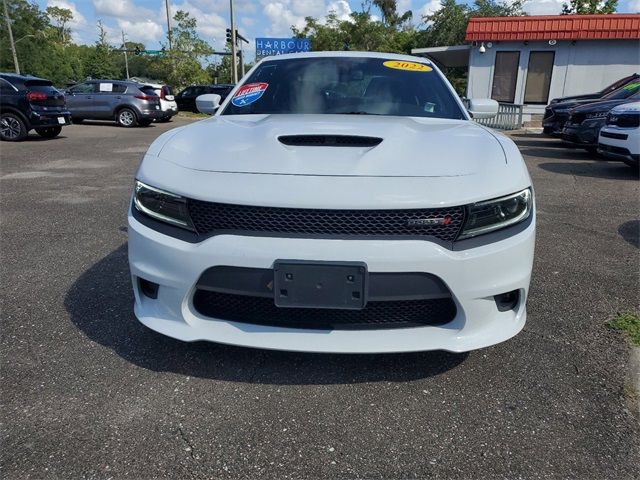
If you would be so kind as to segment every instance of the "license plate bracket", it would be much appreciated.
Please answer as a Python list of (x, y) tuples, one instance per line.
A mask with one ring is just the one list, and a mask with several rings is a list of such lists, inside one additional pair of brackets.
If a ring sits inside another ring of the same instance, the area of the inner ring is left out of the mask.
[(368, 276), (367, 265), (363, 262), (315, 262), (291, 260), (277, 260), (274, 264), (274, 299), (276, 307), (289, 308), (310, 308), (359, 310), (365, 307), (367, 299)]

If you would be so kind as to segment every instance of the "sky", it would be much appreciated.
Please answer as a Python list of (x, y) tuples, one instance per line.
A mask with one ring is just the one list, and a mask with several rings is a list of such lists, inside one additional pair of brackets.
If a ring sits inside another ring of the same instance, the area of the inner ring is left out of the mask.
[[(166, 23), (165, 0), (36, 0), (42, 9), (52, 5), (67, 8), (73, 12), (74, 19), (70, 26), (76, 43), (93, 43), (97, 36), (96, 22), (101, 19), (106, 27), (109, 42), (115, 45), (122, 44), (121, 31), (125, 32), (127, 41), (143, 42), (148, 49), (158, 49), (166, 37)], [(335, 11), (340, 18), (348, 18), (349, 12), (361, 9), (362, 0), (234, 0), (235, 19), (239, 32), (249, 40), (250, 44), (246, 46), (247, 60), (252, 60), (255, 50), (254, 37), (291, 37), (291, 25), (302, 26), (307, 15), (322, 19), (329, 11)], [(188, 11), (197, 21), (199, 35), (218, 50), (224, 50), (226, 30), (229, 26), (229, 0), (169, 0), (172, 15), (178, 10)], [(398, 0), (398, 11), (412, 10), (414, 24), (420, 24), (422, 15), (432, 13), (440, 7), (440, 0)], [(564, 0), (526, 0), (524, 10), (532, 15), (550, 15), (560, 13)], [(618, 12), (640, 12), (640, 0), (619, 0)]]

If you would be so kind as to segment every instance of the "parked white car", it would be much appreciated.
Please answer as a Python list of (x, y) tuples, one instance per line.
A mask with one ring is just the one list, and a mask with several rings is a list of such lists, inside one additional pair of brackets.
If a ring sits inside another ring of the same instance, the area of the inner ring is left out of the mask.
[[(509, 138), (473, 122), (455, 92), (437, 67), (424, 58), (378, 53), (322, 52), (279, 56), (260, 61), (218, 109), (219, 95), (199, 96), (199, 108), (214, 117), (166, 132), (150, 146), (137, 172), (129, 222), (129, 255), (137, 319), (153, 330), (184, 341), (204, 340), (260, 348), (316, 352), (402, 352), (438, 349), (459, 352), (485, 347), (511, 338), (524, 327), (535, 240), (535, 207), (531, 180), (519, 150)], [(469, 110), (482, 119), (496, 115), (498, 105), (492, 100), (470, 101)]]
[(617, 106), (610, 111), (607, 117), (606, 125), (600, 130), (598, 142), (598, 152), (603, 155), (610, 158), (620, 160), (637, 169), (640, 164), (640, 102), (634, 102)]
[(160, 105), (163, 117), (156, 121), (163, 122), (167, 122), (178, 113), (178, 108), (171, 87), (167, 85), (157, 84), (151, 84), (156, 94), (160, 99)]

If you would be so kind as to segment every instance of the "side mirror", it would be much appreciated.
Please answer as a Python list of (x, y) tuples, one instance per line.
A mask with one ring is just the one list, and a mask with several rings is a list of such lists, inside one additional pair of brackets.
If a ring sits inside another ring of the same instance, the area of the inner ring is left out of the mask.
[(221, 96), (217, 94), (204, 94), (196, 97), (196, 104), (197, 110), (201, 112), (206, 114), (213, 115), (220, 105)]
[(468, 110), (471, 115), (473, 119), (487, 119), (494, 118), (498, 113), (499, 106), (497, 101), (490, 99), (469, 99), (469, 105)]

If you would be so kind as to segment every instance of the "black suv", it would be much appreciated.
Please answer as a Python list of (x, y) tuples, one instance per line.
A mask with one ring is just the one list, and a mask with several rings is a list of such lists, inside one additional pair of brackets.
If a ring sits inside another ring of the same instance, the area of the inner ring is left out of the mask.
[(233, 88), (236, 85), (228, 84), (217, 84), (215, 85), (201, 85), (189, 86), (176, 95), (175, 98), (179, 111), (189, 111), (198, 113), (195, 101), (198, 96), (205, 94), (217, 94), (221, 96), (221, 104)]
[(0, 139), (8, 141), (20, 141), (26, 138), (29, 131), (33, 129), (41, 136), (47, 138), (53, 138), (61, 132), (62, 126), (71, 124), (70, 113), (66, 108), (64, 95), (56, 89), (51, 81), (31, 76), (4, 73), (0, 73)]

